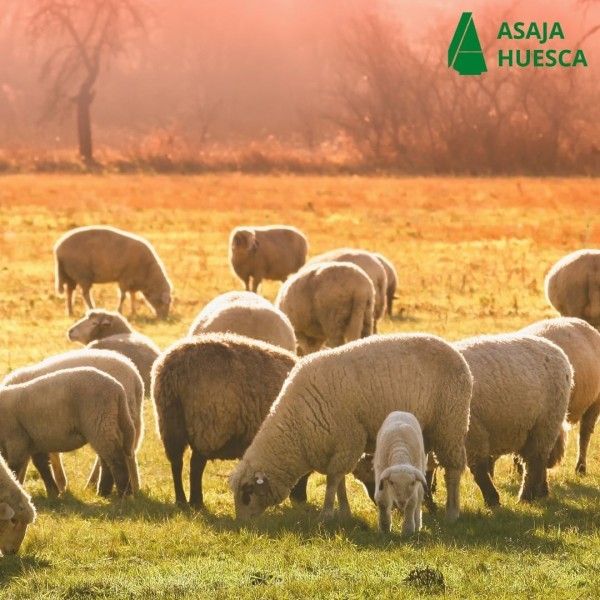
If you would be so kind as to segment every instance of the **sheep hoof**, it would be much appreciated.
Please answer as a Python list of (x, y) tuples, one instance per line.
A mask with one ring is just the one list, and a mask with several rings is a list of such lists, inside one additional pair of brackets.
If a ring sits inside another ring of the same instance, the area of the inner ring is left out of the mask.
[(189, 507), (194, 510), (205, 510), (205, 506), (203, 501), (194, 502), (190, 501), (189, 503)]
[(577, 475), (585, 475), (586, 473), (586, 465), (581, 463), (579, 463), (576, 465), (575, 472)]

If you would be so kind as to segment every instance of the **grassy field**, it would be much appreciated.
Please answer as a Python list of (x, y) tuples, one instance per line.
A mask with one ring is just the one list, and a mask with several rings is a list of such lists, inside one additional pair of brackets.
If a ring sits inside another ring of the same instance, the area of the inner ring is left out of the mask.
[[(218, 176), (184, 177), (142, 176), (17, 176), (0, 177), (0, 374), (73, 347), (64, 336), (72, 321), (65, 316), (64, 301), (54, 293), (52, 245), (63, 232), (75, 226), (106, 223), (139, 233), (151, 241), (163, 259), (175, 287), (176, 301), (169, 321), (157, 324), (144, 306), (133, 325), (164, 348), (183, 336), (202, 306), (219, 293), (240, 287), (227, 266), (227, 238), (232, 227), (243, 224), (293, 223), (308, 235), (312, 255), (338, 246), (354, 246), (385, 253), (397, 266), (400, 284), (394, 318), (383, 321), (382, 332), (429, 331), (453, 340), (476, 334), (509, 331), (554, 314), (544, 299), (544, 276), (551, 264), (567, 252), (586, 247), (600, 247), (600, 183), (589, 179), (421, 179)], [(600, 597), (600, 434), (592, 441), (587, 477), (574, 476), (577, 430), (571, 432), (566, 464), (551, 473), (551, 498), (530, 507), (516, 503), (519, 482), (507, 458), (500, 462), (497, 479), (504, 506), (494, 511), (487, 510), (469, 473), (462, 480), (463, 515), (455, 526), (444, 525), (443, 514), (425, 514), (422, 533), (407, 540), (377, 533), (375, 509), (356, 482), (349, 483), (354, 520), (321, 527), (315, 521), (324, 492), (324, 477), (311, 477), (308, 506), (281, 505), (251, 524), (237, 524), (226, 480), (233, 463), (218, 461), (208, 465), (205, 489), (206, 512), (193, 513), (175, 508), (169, 467), (156, 432), (151, 402), (146, 403), (146, 435), (140, 456), (143, 491), (136, 499), (101, 499), (82, 489), (93, 460), (87, 448), (65, 457), (71, 488), (65, 497), (49, 501), (36, 474), (30, 470), (26, 484), (40, 513), (17, 557), (0, 558), (0, 598), (161, 598), (402, 597), (445, 596), (587, 598)], [(95, 287), (96, 304), (113, 309), (118, 299), (115, 285)], [(263, 293), (272, 300), (279, 284), (267, 283)], [(82, 316), (84, 307), (78, 297), (75, 310)], [(438, 490), (438, 503), (444, 503), (445, 490)]]

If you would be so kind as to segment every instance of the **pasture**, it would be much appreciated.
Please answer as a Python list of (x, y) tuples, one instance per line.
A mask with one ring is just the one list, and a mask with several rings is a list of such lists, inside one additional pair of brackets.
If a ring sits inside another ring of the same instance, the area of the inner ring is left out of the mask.
[[(543, 298), (544, 273), (564, 254), (585, 247), (600, 247), (600, 184), (594, 179), (501, 179), (249, 176), (232, 174), (197, 176), (7, 176), (0, 178), (0, 318), (0, 374), (74, 347), (64, 335), (73, 321), (65, 316), (64, 299), (55, 295), (52, 246), (62, 233), (78, 225), (109, 224), (143, 235), (155, 246), (174, 285), (176, 298), (169, 321), (157, 323), (143, 306), (132, 324), (164, 349), (185, 334), (198, 311), (217, 294), (241, 287), (226, 263), (229, 230), (243, 224), (294, 224), (308, 236), (311, 255), (344, 245), (382, 252), (395, 264), (400, 281), (393, 319), (382, 320), (381, 333), (428, 331), (452, 340), (478, 334), (510, 331), (555, 314)], [(134, 499), (101, 499), (83, 488), (94, 458), (87, 448), (64, 457), (71, 488), (63, 498), (47, 500), (42, 482), (31, 467), (25, 484), (39, 512), (17, 557), (0, 558), (0, 598), (165, 598), (400, 597), (447, 596), (591, 598), (600, 596), (600, 431), (592, 438), (587, 477), (574, 476), (577, 429), (571, 431), (565, 464), (550, 473), (550, 498), (530, 506), (516, 503), (519, 481), (507, 457), (500, 461), (496, 477), (503, 506), (493, 511), (486, 509), (469, 472), (462, 477), (462, 517), (451, 527), (443, 522), (443, 507), (435, 516), (424, 512), (424, 530), (406, 541), (398, 535), (397, 520), (391, 537), (376, 532), (377, 512), (358, 483), (350, 478), (349, 493), (354, 519), (324, 527), (315, 523), (324, 492), (324, 476), (311, 476), (307, 506), (294, 506), (288, 501), (249, 524), (236, 523), (227, 480), (233, 462), (209, 462), (204, 488), (207, 511), (189, 512), (175, 507), (170, 469), (157, 435), (151, 402), (145, 401), (146, 434), (139, 457), (143, 492)], [(92, 288), (97, 305), (113, 310), (118, 302), (116, 284)], [(262, 292), (273, 301), (280, 285), (267, 281)], [(442, 508), (446, 492), (441, 486), (435, 498)], [(85, 311), (78, 295), (74, 306), (78, 317)]]

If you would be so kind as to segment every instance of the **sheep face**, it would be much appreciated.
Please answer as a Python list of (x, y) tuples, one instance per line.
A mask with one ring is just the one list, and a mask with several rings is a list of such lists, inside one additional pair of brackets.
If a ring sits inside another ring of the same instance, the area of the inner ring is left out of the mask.
[(235, 255), (243, 255), (256, 252), (258, 245), (255, 234), (253, 231), (245, 229), (239, 229), (234, 234), (231, 241), (231, 252)]
[(168, 291), (160, 291), (148, 290), (143, 292), (144, 297), (155, 312), (157, 317), (160, 319), (166, 319), (168, 316), (171, 303), (172, 300), (171, 295)]
[(388, 504), (388, 499), (391, 499), (396, 507), (403, 511), (408, 501), (416, 495), (418, 486), (422, 486), (426, 492), (427, 486), (424, 474), (412, 465), (395, 465), (384, 470), (380, 476), (378, 488), (375, 494), (375, 500), (378, 505), (383, 504)]
[(2, 502), (0, 505), (0, 553), (5, 555), (17, 553), (24, 538), (29, 521), (24, 515), (18, 514), (6, 503)]
[(245, 519), (260, 516), (270, 506), (279, 503), (272, 492), (270, 481), (265, 474), (260, 472), (252, 473), (243, 473), (239, 468), (230, 476), (230, 487), (233, 493), (236, 513), (236, 518), (241, 519)]
[(102, 330), (109, 330), (112, 323), (112, 317), (107, 315), (88, 313), (84, 318), (79, 321), (68, 330), (67, 337), (71, 342), (79, 342), (85, 345), (94, 340), (103, 338)]

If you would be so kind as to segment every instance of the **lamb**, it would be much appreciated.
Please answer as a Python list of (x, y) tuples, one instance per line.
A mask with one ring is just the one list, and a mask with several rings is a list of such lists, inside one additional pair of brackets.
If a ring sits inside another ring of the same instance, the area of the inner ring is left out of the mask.
[(308, 250), (308, 243), (303, 233), (294, 227), (278, 226), (259, 227), (237, 227), (231, 233), (229, 243), (229, 260), (233, 273), (244, 283), (246, 291), (257, 292), (263, 279), (283, 281), (291, 274), (296, 272), (305, 264)]
[(296, 351), (296, 340), (293, 328), (287, 316), (264, 298), (252, 292), (230, 292), (219, 296), (211, 301), (200, 313), (190, 328), (188, 336), (192, 336), (202, 333), (230, 332), (276, 345), (292, 352)]
[[(104, 467), (98, 490), (101, 495), (108, 496), (112, 489), (114, 477), (120, 496), (131, 493), (133, 482), (140, 479), (134, 458), (136, 431), (128, 408), (126, 395), (123, 386), (114, 378), (98, 369), (87, 367), (79, 367), (50, 373), (24, 383), (0, 387), (0, 449), (10, 469), (16, 474), (22, 473), (30, 458), (38, 454), (73, 451), (89, 443), (99, 456)], [(51, 476), (47, 462), (40, 472), (45, 483)], [(106, 472), (110, 472), (110, 477), (106, 477)]]
[(395, 411), (387, 416), (378, 432), (374, 460), (375, 479), (377, 486), (375, 497), (379, 512), (378, 522), (380, 531), (391, 532), (391, 511), (393, 504), (403, 510), (404, 517), (402, 533), (408, 535), (421, 530), (421, 507), (425, 490), (428, 486), (425, 479), (426, 461), (422, 432), (418, 421), (411, 413)]
[(146, 393), (150, 392), (150, 381), (152, 365), (161, 353), (160, 349), (150, 338), (135, 331), (124, 316), (117, 312), (113, 312), (100, 309), (94, 309), (87, 312), (85, 317), (80, 320), (68, 330), (67, 337), (70, 341), (82, 343), (91, 349), (112, 350), (125, 356), (133, 362), (142, 377)]
[[(16, 370), (5, 377), (0, 386), (7, 386), (24, 383), (44, 375), (66, 369), (78, 367), (94, 367), (114, 377), (124, 388), (129, 412), (135, 430), (134, 449), (139, 449), (143, 435), (143, 407), (144, 387), (143, 382), (133, 363), (124, 356), (108, 350), (85, 349), (56, 355), (33, 365)], [(33, 461), (43, 479), (48, 494), (53, 495), (66, 490), (67, 480), (59, 454), (53, 452), (50, 456), (43, 454), (33, 454)], [(100, 463), (98, 459), (88, 480), (87, 486), (92, 487), (96, 484), (99, 476)], [(110, 471), (103, 475), (105, 488), (110, 485)], [(132, 484), (134, 493), (139, 490), (140, 479), (133, 479)], [(54, 476), (49, 472), (48, 461), (50, 459)], [(137, 474), (137, 467), (131, 472)], [(23, 480), (24, 472), (19, 477)]]
[(392, 318), (392, 312), (393, 302), (396, 297), (397, 282), (398, 280), (397, 273), (393, 264), (386, 257), (379, 253), (375, 253), (374, 255), (379, 261), (383, 267), (386, 273), (386, 280), (387, 284), (386, 291), (386, 304), (388, 316)]
[(566, 419), (569, 424), (580, 423), (579, 442), (579, 451), (575, 471), (580, 474), (586, 474), (587, 452), (591, 436), (600, 412), (600, 333), (582, 319), (562, 317), (541, 321), (523, 329), (518, 333), (543, 337), (553, 342), (565, 352), (574, 370), (574, 385), (567, 410)]
[(307, 264), (307, 266), (326, 262), (335, 262), (350, 263), (354, 264), (363, 270), (371, 280), (375, 291), (375, 300), (373, 312), (374, 321), (373, 326), (374, 333), (377, 333), (377, 321), (382, 317), (385, 312), (387, 283), (386, 272), (379, 259), (369, 252), (361, 250), (345, 248), (341, 248), (327, 252), (312, 258)]
[(395, 409), (412, 412), (422, 425), (426, 449), (434, 450), (445, 471), (447, 491), (446, 520), (452, 522), (459, 517), (459, 484), (466, 462), (464, 441), (467, 430), (472, 383), (470, 371), (462, 355), (439, 337), (422, 334), (371, 336), (335, 349), (319, 352), (301, 360), (289, 375), (276, 402), (244, 456), (230, 477), (230, 487), (234, 496), (237, 518), (261, 515), (267, 507), (283, 501), (296, 481), (305, 473), (313, 469), (327, 475), (326, 493), (320, 520), (326, 521), (332, 519), (336, 491), (341, 517), (351, 516), (345, 486), (345, 474), (351, 473), (364, 451), (373, 453), (377, 434), (386, 416)]
[(545, 279), (545, 291), (548, 302), (558, 311), (561, 316), (582, 318), (595, 328), (600, 327), (600, 250), (585, 249), (569, 254), (560, 259), (550, 270)]
[[(204, 334), (195, 338), (184, 339), (170, 347), (154, 365), (152, 393), (160, 436), (171, 464), (177, 504), (188, 504), (182, 482), (182, 460), (185, 449), (189, 446), (193, 449), (190, 464), (190, 505), (196, 508), (203, 506), (202, 476), (207, 460), (240, 458), (251, 442), (281, 389), (285, 379), (297, 360), (293, 354), (269, 344), (232, 334)], [(304, 500), (306, 484), (304, 480)]]
[(118, 282), (120, 293), (118, 311), (121, 313), (126, 294), (130, 293), (132, 313), (135, 314), (135, 295), (139, 290), (159, 318), (164, 319), (168, 316), (172, 294), (172, 287), (161, 261), (154, 249), (145, 239), (135, 235), (112, 227), (100, 226), (75, 228), (60, 238), (54, 248), (56, 290), (59, 295), (65, 293), (68, 316), (73, 316), (72, 298), (76, 285), (81, 287), (84, 301), (88, 309), (95, 308), (90, 294), (91, 284), (98, 283)]
[(30, 497), (24, 490), (10, 471), (0, 454), (0, 554), (8, 555), (17, 553), (24, 538), (28, 525), (34, 521), (36, 516), (35, 508), (31, 502)]
[(333, 263), (322, 263), (306, 267), (283, 284), (278, 294), (275, 304), (289, 319), (295, 331), (299, 355), (306, 355), (321, 349), (326, 342), (333, 347), (371, 335), (373, 324), (373, 314), (374, 292), (372, 284), (364, 272), (353, 264)]
[[(547, 469), (559, 463), (564, 453), (565, 435), (563, 424), (573, 381), (573, 371), (566, 355), (560, 348), (548, 340), (538, 337), (505, 334), (470, 338), (452, 344), (454, 349), (462, 353), (470, 368), (474, 381), (469, 428), (466, 440), (467, 462), (488, 507), (497, 506), (501, 501), (490, 476), (489, 458), (512, 453), (521, 456), (526, 465), (519, 499), (525, 503), (548, 495)], [(438, 462), (442, 458), (434, 448)]]

